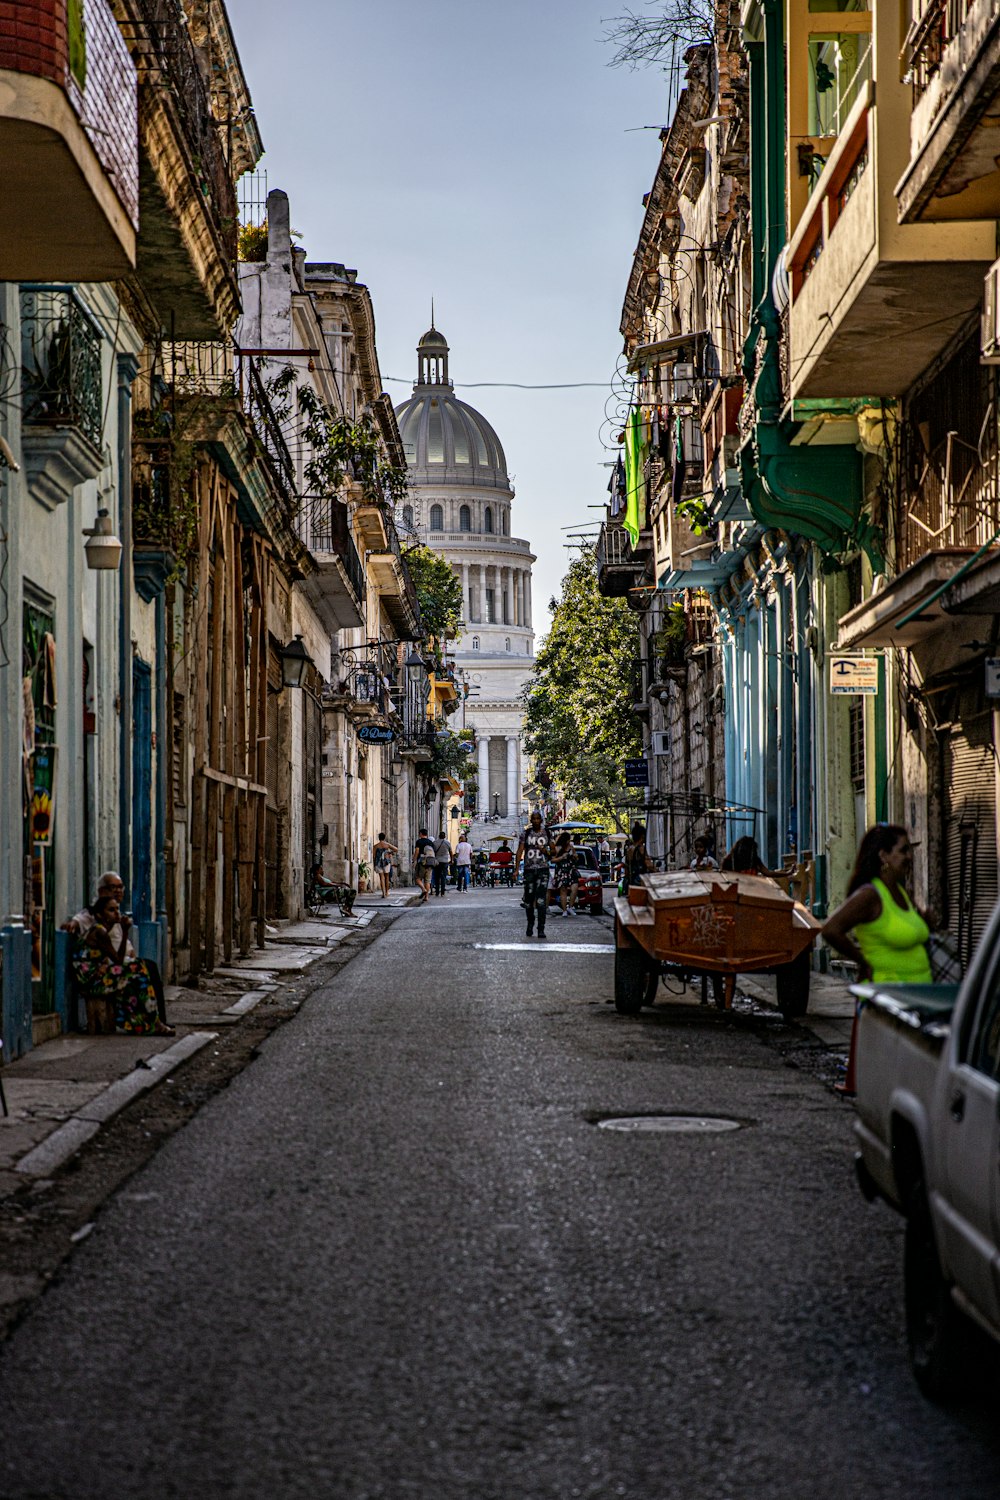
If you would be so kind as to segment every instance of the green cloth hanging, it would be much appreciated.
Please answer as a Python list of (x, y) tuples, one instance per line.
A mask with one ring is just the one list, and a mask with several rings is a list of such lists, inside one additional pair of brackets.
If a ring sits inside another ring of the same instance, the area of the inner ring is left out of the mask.
[(640, 407), (634, 407), (630, 412), (625, 431), (626, 502), (623, 525), (629, 536), (632, 547), (636, 547), (645, 515), (644, 444), (642, 415)]

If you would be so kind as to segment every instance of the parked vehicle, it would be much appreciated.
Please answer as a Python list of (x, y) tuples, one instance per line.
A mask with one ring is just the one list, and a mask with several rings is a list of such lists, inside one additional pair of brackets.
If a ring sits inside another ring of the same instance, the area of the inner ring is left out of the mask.
[[(596, 859), (592, 850), (586, 847), (576, 847), (574, 851), (579, 871), (576, 907), (596, 914), (603, 911), (603, 883)], [(558, 894), (554, 888), (554, 864), (550, 864), (550, 872), (547, 899), (549, 905), (558, 904)]]
[(867, 1199), (880, 1197), (906, 1216), (903, 1274), (907, 1339), (914, 1376), (925, 1394), (937, 1400), (959, 1392), (976, 1368), (976, 1326), (1000, 1342), (1000, 906), (961, 985), (857, 985), (852, 988), (861, 1001), (856, 1044), (858, 1182)]

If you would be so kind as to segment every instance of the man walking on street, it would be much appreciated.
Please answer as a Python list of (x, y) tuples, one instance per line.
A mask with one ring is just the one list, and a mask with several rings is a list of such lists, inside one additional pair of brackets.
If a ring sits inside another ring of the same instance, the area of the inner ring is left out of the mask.
[(435, 864), (433, 877), (434, 891), (437, 896), (444, 897), (446, 893), (446, 884), (452, 857), (452, 851), (446, 830), (442, 828), (434, 846)]
[(547, 910), (547, 895), (551, 846), (549, 836), (542, 826), (541, 813), (536, 810), (531, 813), (528, 828), (523, 834), (519, 843), (516, 856), (516, 864), (524, 857), (524, 891), (523, 904), (526, 908), (527, 924), (526, 936), (532, 936), (537, 915), (539, 939), (544, 939)]
[(426, 827), (420, 829), (413, 853), (415, 876), (422, 893), (420, 904), (427, 904), (430, 892), (432, 875), (435, 866), (434, 841), (428, 837)]
[(460, 838), (455, 851), (455, 858), (457, 890), (463, 892), (469, 890), (473, 852), (472, 847), (464, 831)]

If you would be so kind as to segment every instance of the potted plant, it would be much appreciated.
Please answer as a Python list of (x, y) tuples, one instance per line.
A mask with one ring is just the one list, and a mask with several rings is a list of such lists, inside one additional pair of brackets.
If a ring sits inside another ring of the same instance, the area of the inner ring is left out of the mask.
[(368, 862), (361, 858), (358, 864), (358, 891), (361, 892), (367, 891), (371, 874), (371, 868)]

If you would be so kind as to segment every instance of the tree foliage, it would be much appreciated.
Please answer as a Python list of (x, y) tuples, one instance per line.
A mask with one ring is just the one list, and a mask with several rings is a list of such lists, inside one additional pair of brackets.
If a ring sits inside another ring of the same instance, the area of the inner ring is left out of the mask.
[(463, 592), (461, 583), (444, 557), (423, 544), (406, 550), (405, 560), (413, 581), (425, 629), (431, 640), (437, 666), (442, 663), (444, 643), (457, 637), (463, 610)]
[(590, 553), (576, 557), (563, 581), (561, 598), (553, 603), (553, 624), (536, 658), (535, 670), (524, 691), (526, 744), (537, 765), (557, 782), (565, 794), (601, 820), (608, 819), (620, 827), (626, 817), (620, 805), (627, 800), (623, 761), (641, 754), (641, 729), (633, 710), (633, 670), (638, 651), (638, 621), (623, 599), (607, 599), (598, 594), (595, 559)]

